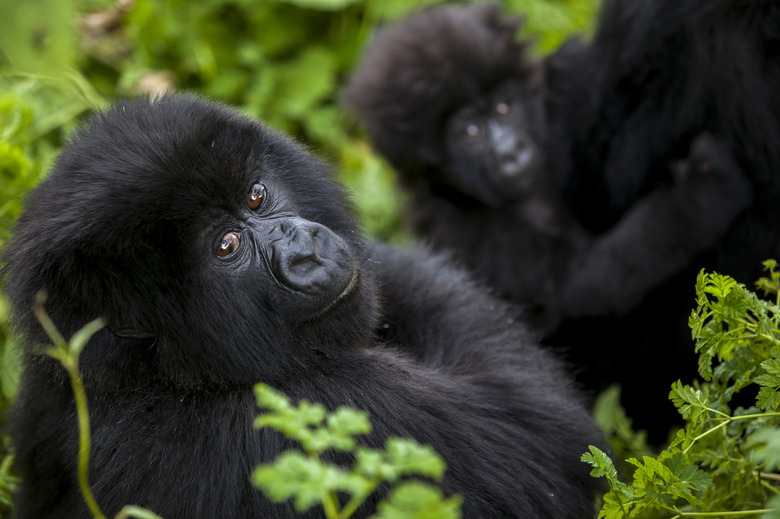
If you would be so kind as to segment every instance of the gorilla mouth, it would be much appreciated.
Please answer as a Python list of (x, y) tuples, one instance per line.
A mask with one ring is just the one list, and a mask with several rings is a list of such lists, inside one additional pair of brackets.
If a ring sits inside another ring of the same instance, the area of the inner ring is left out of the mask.
[(502, 174), (507, 177), (516, 177), (524, 173), (534, 158), (534, 150), (529, 147), (526, 147), (515, 155), (510, 159), (508, 159), (502, 164), (500, 169)]
[(341, 285), (338, 295), (335, 297), (320, 310), (316, 314), (313, 318), (317, 318), (325, 314), (337, 305), (354, 291), (359, 286), (360, 278), (359, 268), (353, 267), (350, 274), (345, 283)]

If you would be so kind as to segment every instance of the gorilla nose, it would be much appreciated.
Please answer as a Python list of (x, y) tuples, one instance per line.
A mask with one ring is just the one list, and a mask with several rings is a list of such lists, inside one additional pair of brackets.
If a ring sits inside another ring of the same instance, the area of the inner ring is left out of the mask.
[(523, 173), (534, 158), (534, 149), (532, 145), (524, 141), (518, 141), (514, 149), (503, 154), (499, 157), (500, 173), (507, 177), (515, 177)]
[(338, 284), (351, 264), (346, 245), (341, 238), (322, 225), (309, 221), (296, 219), (288, 222), (283, 227), (284, 238), (276, 241), (274, 245), (274, 254), (277, 274), (281, 282), (293, 289), (312, 294), (329, 292), (334, 284)]

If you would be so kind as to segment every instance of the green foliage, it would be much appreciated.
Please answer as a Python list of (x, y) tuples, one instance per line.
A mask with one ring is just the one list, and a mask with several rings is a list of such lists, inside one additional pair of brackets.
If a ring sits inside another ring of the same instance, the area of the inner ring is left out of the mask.
[(581, 35), (586, 38), (590, 36), (593, 22), (596, 17), (600, 2), (592, 0), (505, 0), (508, 11), (523, 13), (526, 19), (523, 34), (535, 38), (537, 43), (536, 50), (541, 54), (546, 54), (554, 50), (567, 38), (574, 34)]
[(594, 405), (592, 413), (594, 419), (600, 428), (609, 444), (613, 454), (618, 459), (625, 459), (631, 456), (640, 456), (654, 454), (647, 442), (646, 432), (633, 430), (631, 421), (620, 404), (621, 390), (618, 385), (614, 385), (601, 393)]
[[(327, 518), (345, 519), (351, 516), (382, 483), (398, 484), (379, 506), (376, 518), (447, 519), (459, 517), (460, 497), (444, 498), (440, 489), (419, 481), (406, 481), (407, 476), (421, 476), (441, 482), (445, 468), (444, 461), (428, 446), (423, 446), (410, 439), (389, 438), (383, 451), (358, 446), (354, 436), (370, 433), (371, 427), (366, 413), (345, 407), (329, 412), (321, 405), (303, 400), (294, 407), (285, 396), (264, 384), (258, 384), (255, 389), (258, 405), (268, 411), (257, 418), (255, 424), (258, 428), (269, 427), (282, 433), (299, 444), (302, 450), (287, 450), (271, 463), (257, 467), (252, 476), (254, 484), (263, 490), (270, 499), (280, 502), (292, 499), (296, 510), (302, 513), (321, 503)], [(322, 456), (327, 450), (353, 454), (355, 464), (349, 469), (323, 460)], [(350, 496), (343, 506), (338, 496)]]
[[(632, 484), (621, 482), (610, 459), (595, 447), (582, 458), (593, 467), (592, 475), (606, 478), (610, 488), (599, 516), (610, 519), (628, 517), (724, 517), (761, 516), (767, 518), (780, 516), (780, 474), (776, 473), (780, 460), (780, 342), (778, 338), (780, 311), (778, 304), (780, 280), (775, 261), (766, 261), (764, 265), (769, 275), (756, 283), (766, 294), (774, 296), (774, 302), (762, 299), (727, 275), (700, 273), (696, 285), (696, 307), (689, 320), (700, 358), (699, 371), (703, 379), (688, 385), (678, 381), (671, 387), (670, 398), (686, 422), (685, 426), (657, 457), (645, 456), (626, 460), (635, 467)], [(755, 406), (732, 408), (731, 402), (736, 393), (754, 398)]]
[[(97, 519), (106, 519), (95, 499), (88, 481), (89, 467), (89, 460), (91, 445), (91, 429), (86, 396), (79, 370), (79, 358), (82, 351), (91, 337), (104, 326), (102, 319), (97, 319), (87, 324), (75, 333), (68, 342), (60, 333), (44, 309), (45, 295), (41, 293), (37, 295), (37, 299), (34, 309), (34, 314), (53, 343), (52, 347), (46, 348), (46, 354), (58, 361), (65, 369), (68, 374), (73, 391), (78, 421), (79, 443), (78, 472), (78, 484), (86, 504), (92, 516)], [(116, 519), (123, 519), (131, 517), (138, 519), (163, 519), (153, 513), (140, 507), (130, 505), (125, 507), (117, 514)]]

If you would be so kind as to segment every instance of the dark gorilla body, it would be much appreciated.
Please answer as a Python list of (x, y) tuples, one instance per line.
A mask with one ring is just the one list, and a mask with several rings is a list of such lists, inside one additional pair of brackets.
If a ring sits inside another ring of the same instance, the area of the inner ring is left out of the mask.
[[(637, 330), (655, 338), (664, 337), (655, 330), (677, 329), (678, 323), (658, 323), (652, 306), (643, 314), (630, 313), (648, 297), (654, 298), (657, 287), (685, 270), (698, 255), (714, 247), (752, 200), (751, 182), (732, 157), (729, 143), (706, 134), (707, 125), (686, 136), (685, 147), (658, 164), (669, 180), (638, 198), (608, 227), (590, 228), (571, 216), (568, 199), (562, 195), (578, 173), (578, 162), (569, 160), (569, 142), (581, 121), (575, 120), (589, 100), (584, 82), (592, 80), (587, 67), (590, 49), (575, 38), (541, 63), (531, 60), (526, 43), (514, 41), (518, 20), (504, 20), (496, 3), (470, 6), (436, 6), (379, 32), (343, 95), (345, 104), (364, 121), (377, 149), (391, 162), (410, 196), (408, 215), (413, 230), (437, 248), (455, 250), (458, 258), (490, 283), (498, 294), (536, 310), (533, 315), (553, 346), (565, 349), (582, 382), (595, 393), (615, 382), (622, 383), (630, 401), (628, 408), (649, 418), (640, 425), (654, 428), (653, 441), (661, 441), (677, 414), (665, 398), (672, 380), (696, 370), (689, 335), (686, 344), (636, 339)], [(683, 303), (690, 313), (692, 279), (682, 285), (687, 293), (670, 304)], [(620, 163), (627, 176), (645, 169), (645, 163)], [(686, 314), (674, 317), (685, 327)], [(635, 371), (639, 365), (647, 367), (640, 376)], [(653, 299), (654, 306), (670, 303)], [(583, 151), (588, 147), (583, 132)]]
[[(622, 319), (589, 319), (570, 321), (546, 341), (560, 345), (597, 336), (605, 355), (622, 355), (628, 363), (645, 367), (625, 376), (624, 393), (640, 410), (662, 393), (647, 393), (647, 385), (694, 377), (697, 365), (688, 354), (692, 345), (687, 319), (693, 305), (693, 285), (700, 269), (725, 273), (750, 286), (761, 274), (761, 261), (780, 256), (780, 213), (777, 209), (780, 196), (780, 97), (780, 5), (776, 2), (742, 2), (738, 0), (656, 0), (650, 1), (608, 0), (603, 5), (592, 45), (575, 45), (576, 51), (557, 71), (558, 109), (571, 151), (563, 194), (566, 207), (590, 232), (601, 232), (615, 224), (643, 197), (670, 181), (666, 163), (683, 152), (691, 138), (704, 130), (716, 134), (733, 153), (735, 162), (753, 184), (754, 198), (717, 241), (683, 265), (678, 274), (658, 286)], [(646, 413), (645, 419), (636, 421), (639, 426), (651, 427), (659, 421)], [(594, 374), (597, 381), (606, 381), (612, 376), (605, 370)], [(632, 347), (627, 352), (627, 336)]]
[(646, 293), (716, 241), (751, 199), (751, 186), (723, 145), (709, 135), (694, 138), (687, 160), (665, 166), (676, 173), (674, 182), (646, 196), (609, 230), (594, 236), (570, 217), (560, 194), (566, 180), (559, 167), (567, 150), (557, 137), (561, 132), (556, 115), (558, 92), (547, 90), (546, 67), (554, 72), (580, 48), (573, 46), (544, 64), (531, 61), (526, 44), (514, 41), (518, 20), (503, 21), (497, 4), (480, 4), (472, 6), (436, 6), (380, 32), (344, 93), (345, 104), (362, 118), (377, 148), (398, 171), (401, 184), (410, 192), (409, 219), (414, 231), (437, 248), (453, 250), (472, 269), (488, 280), (498, 293), (524, 305), (537, 305), (544, 328), (553, 329), (559, 320), (590, 315), (618, 314), (635, 305)]
[[(557, 361), (536, 346), (505, 308), (442, 258), (418, 248), (403, 254), (378, 245), (363, 245), (342, 190), (324, 166), (288, 140), (223, 107), (187, 96), (125, 102), (92, 119), (61, 155), (51, 175), (33, 191), (4, 256), (6, 286), (25, 345), (25, 371), (12, 426), (17, 466), (23, 479), (16, 503), (18, 518), (88, 517), (77, 486), (77, 424), (67, 374), (38, 346), (48, 341), (30, 311), (37, 290), (48, 293), (47, 310), (66, 338), (94, 317), (103, 316), (108, 324), (86, 345), (80, 363), (92, 421), (91, 483), (98, 502), (109, 516), (126, 504), (142, 505), (166, 517), (292, 517), (291, 504), (272, 505), (250, 483), (251, 468), (291, 446), (277, 432), (253, 429), (253, 384), (263, 380), (295, 399), (306, 398), (333, 408), (345, 404), (369, 411), (374, 431), (363, 440), (369, 446), (381, 445), (389, 435), (409, 436), (434, 446), (447, 461), (444, 491), (464, 495), (464, 517), (586, 517), (591, 515), (594, 481), (578, 457), (598, 439), (594, 428)], [(357, 515), (367, 516), (375, 506), (376, 495)]]

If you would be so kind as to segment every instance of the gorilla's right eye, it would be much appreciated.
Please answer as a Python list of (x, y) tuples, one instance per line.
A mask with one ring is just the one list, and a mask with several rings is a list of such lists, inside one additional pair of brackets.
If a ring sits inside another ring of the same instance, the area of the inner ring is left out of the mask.
[(494, 109), (496, 114), (500, 116), (504, 116), (509, 114), (511, 110), (511, 107), (509, 103), (502, 101), (496, 104)]
[(217, 250), (217, 255), (220, 257), (226, 257), (235, 251), (238, 247), (240, 243), (240, 235), (235, 232), (231, 232), (224, 235), (222, 239), (220, 244)]
[(253, 185), (246, 199), (248, 207), (253, 210), (258, 208), (264, 201), (266, 197), (267, 191), (265, 185), (258, 183)]
[(477, 124), (473, 123), (466, 125), (465, 131), (467, 136), (470, 137), (475, 137), (479, 135), (480, 133), (480, 126)]

